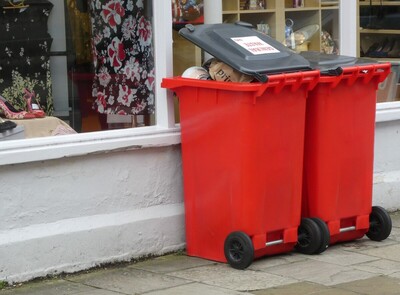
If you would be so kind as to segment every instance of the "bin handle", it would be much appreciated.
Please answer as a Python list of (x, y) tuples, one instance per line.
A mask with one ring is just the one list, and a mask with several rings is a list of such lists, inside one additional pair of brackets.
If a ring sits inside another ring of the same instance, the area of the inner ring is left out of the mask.
[(261, 84), (254, 96), (254, 104), (256, 99), (256, 98), (262, 96), (267, 89), (268, 88), (274, 87), (274, 94), (279, 93), (286, 83), (286, 74), (280, 74), (276, 75), (270, 76), (268, 82), (266, 83)]
[[(366, 84), (370, 82), (373, 77), (379, 75), (379, 82), (382, 82), (386, 78), (390, 71), (391, 66), (390, 63), (384, 63), (380, 64), (375, 64), (363, 66), (358, 66), (343, 68), (343, 76), (348, 77), (347, 85), (352, 85), (359, 77), (363, 77), (363, 83)], [(336, 83), (332, 83), (335, 84), (331, 86), (335, 87), (340, 81), (340, 79), (337, 79)]]
[(274, 93), (276, 94), (280, 92), (283, 88), (283, 87), (287, 85), (291, 85), (291, 90), (292, 92), (296, 91), (300, 88), (303, 83), (308, 83), (308, 87), (307, 90), (310, 90), (314, 88), (318, 82), (318, 76), (319, 78), (318, 72), (314, 71), (303, 71), (305, 72), (286, 73), (274, 75), (269, 76), (268, 82), (261, 84), (258, 90), (255, 94), (255, 98), (259, 97), (263, 95), (267, 88), (274, 87)]

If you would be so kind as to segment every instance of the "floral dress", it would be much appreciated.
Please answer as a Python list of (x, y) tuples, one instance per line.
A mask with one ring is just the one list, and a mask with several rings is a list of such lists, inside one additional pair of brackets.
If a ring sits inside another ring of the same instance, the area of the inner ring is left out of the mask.
[(146, 14), (146, 5), (151, 5), (151, 1), (139, 0), (90, 0), (90, 11), (92, 26), (92, 35), (93, 61), (95, 74), (93, 84), (92, 94), (95, 99), (94, 107), (99, 113), (108, 114), (131, 115), (140, 115), (154, 113), (154, 85), (155, 79), (152, 34), (152, 25)]
[(51, 88), (52, 88), (50, 72), (50, 47), (52, 43), (52, 39), (48, 32), (47, 24), (48, 18), (53, 7), (52, 3), (46, 0), (26, 0), (25, 3), (30, 7), (19, 9), (3, 9), (4, 6), (9, 6), (8, 1), (2, 1), (0, 7), (0, 94), (12, 105), (17, 109), (26, 109), (26, 102), (23, 97), (25, 88), (35, 92), (36, 98), (49, 116), (53, 111), (53, 100)]

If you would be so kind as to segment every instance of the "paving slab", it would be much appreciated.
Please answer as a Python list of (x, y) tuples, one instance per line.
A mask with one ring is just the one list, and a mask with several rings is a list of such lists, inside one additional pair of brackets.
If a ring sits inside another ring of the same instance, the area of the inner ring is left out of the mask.
[(146, 293), (146, 295), (206, 295), (236, 295), (251, 294), (246, 292), (240, 292), (224, 288), (217, 287), (199, 283), (190, 283), (192, 284), (183, 285), (167, 289)]
[(360, 270), (378, 274), (383, 275), (388, 275), (393, 274), (397, 272), (400, 272), (400, 262), (388, 260), (386, 259), (379, 259), (374, 261), (353, 265), (353, 268)]
[(390, 240), (398, 242), (400, 241), (400, 228), (398, 227), (392, 227), (392, 230), (390, 236), (389, 235), (388, 240)]
[(387, 276), (394, 278), (395, 278), (400, 280), (400, 272), (397, 272), (393, 273)]
[(340, 247), (335, 246), (329, 248), (323, 253), (320, 255), (313, 255), (309, 257), (311, 259), (343, 266), (348, 266), (361, 263), (378, 260), (381, 258), (376, 257), (348, 251), (342, 250), (344, 249)]
[(308, 255), (304, 255), (296, 252), (290, 252), (292, 253), (287, 253), (278, 255), (270, 256), (266, 256), (254, 261), (250, 266), (248, 269), (253, 270), (263, 270), (267, 269), (271, 267), (288, 264), (301, 261), (307, 260), (309, 257)]
[(379, 276), (381, 277), (376, 277), (363, 280), (355, 281), (342, 284), (335, 286), (336, 288), (356, 292), (357, 294), (372, 295), (398, 295), (400, 292), (400, 280), (393, 278), (385, 277)]
[(142, 270), (141, 270), (126, 267), (121, 269), (104, 270), (81, 275), (74, 277), (75, 276), (68, 277), (68, 280), (74, 282), (110, 291), (120, 292), (124, 294), (137, 294), (182, 285), (191, 282), (184, 279), (162, 275)]
[(300, 282), (302, 283), (297, 283), (279, 287), (276, 287), (264, 290), (259, 290), (251, 293), (257, 295), (319, 295), (339, 295), (337, 294), (344, 295), (356, 295), (358, 294), (351, 291), (341, 290), (338, 293), (338, 289), (334, 289), (334, 288), (312, 283), (306, 282)]
[(128, 267), (145, 270), (157, 273), (167, 273), (187, 269), (202, 266), (208, 265), (212, 265), (216, 264), (216, 262), (204, 259), (194, 257), (190, 257), (185, 255), (178, 255), (172, 254), (137, 263), (132, 264), (132, 265)]
[(390, 260), (395, 261), (399, 261), (400, 263), (400, 244), (393, 244), (395, 245), (390, 245), (386, 246), (378, 247), (371, 249), (367, 249), (363, 251), (364, 254), (376, 257)]
[(293, 283), (298, 281), (295, 279), (279, 275), (275, 275), (270, 273), (255, 271), (249, 269), (243, 270), (236, 270), (225, 264), (219, 264), (217, 265), (200, 267), (171, 273), (169, 275), (182, 278), (187, 280), (191, 280), (214, 286), (226, 288), (238, 291), (248, 291), (269, 288)]
[(390, 215), (392, 222), (392, 226), (395, 227), (400, 227), (400, 211), (396, 211), (398, 212), (390, 213)]
[(398, 241), (397, 241), (390, 236), (389, 237), (389, 238), (381, 242), (373, 241), (366, 237), (357, 240), (349, 241), (330, 246), (331, 247), (327, 250), (334, 248), (335, 247), (339, 247), (343, 249), (344, 250), (362, 253), (364, 254), (365, 250), (372, 249), (380, 248), (386, 246), (397, 244), (398, 244)]
[(275, 274), (290, 277), (300, 281), (311, 282), (328, 286), (330, 286), (350, 281), (364, 279), (376, 276), (378, 275), (363, 271), (357, 270), (347, 266), (342, 266), (325, 262), (309, 259), (309, 260), (293, 263), (288, 265), (284, 265), (271, 268), (265, 271)]
[(0, 290), (0, 295), (56, 295), (54, 294), (61, 295), (89, 294), (98, 295), (114, 295), (117, 293), (90, 293), (92, 292), (99, 291), (98, 289), (80, 284), (59, 279), (54, 279), (56, 280), (34, 282), (27, 284), (23, 284), (22, 286), (11, 289)]

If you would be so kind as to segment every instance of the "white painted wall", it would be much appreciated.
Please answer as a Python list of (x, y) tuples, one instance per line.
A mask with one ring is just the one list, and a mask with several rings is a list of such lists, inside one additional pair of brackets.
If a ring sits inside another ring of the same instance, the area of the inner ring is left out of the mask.
[(395, 121), (381, 122), (376, 124), (375, 156), (375, 164), (374, 168), (375, 172), (374, 179), (374, 204), (382, 206), (388, 210), (393, 211), (400, 209), (400, 154), (399, 150), (400, 142), (400, 120)]
[(400, 142), (400, 102), (396, 102), (392, 103), (382, 103), (377, 105), (378, 108), (376, 122), (375, 144), (374, 167), (374, 183), (373, 204), (382, 206), (390, 211), (400, 210), (400, 154), (399, 150)]
[(23, 281), (50, 274), (83, 270), (103, 263), (123, 261), (148, 255), (157, 255), (181, 249), (185, 247), (180, 144), (166, 147), (148, 148), (103, 154), (99, 154), (14, 165), (0, 166), (0, 281)]

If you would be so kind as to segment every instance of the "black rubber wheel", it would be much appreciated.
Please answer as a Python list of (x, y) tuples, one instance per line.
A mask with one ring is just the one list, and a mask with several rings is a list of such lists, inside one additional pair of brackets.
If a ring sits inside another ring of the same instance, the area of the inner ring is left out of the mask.
[(328, 248), (330, 241), (330, 234), (329, 229), (327, 225), (322, 219), (318, 218), (312, 218), (312, 219), (318, 226), (321, 232), (321, 243), (320, 247), (312, 254), (319, 254), (323, 252)]
[(366, 234), (368, 238), (374, 241), (380, 241), (384, 240), (390, 235), (392, 228), (392, 222), (390, 216), (387, 212), (386, 210), (379, 206), (374, 206), (373, 208), (372, 206), (372, 211), (369, 218), (370, 223), (370, 227), (368, 232)]
[(320, 248), (322, 236), (321, 231), (317, 223), (310, 218), (303, 218), (300, 225), (298, 229), (298, 241), (295, 247), (298, 252), (305, 254), (313, 254)]
[(244, 269), (248, 267), (253, 261), (254, 257), (254, 248), (251, 240), (249, 236), (243, 232), (237, 231), (229, 234), (225, 241), (224, 246), (224, 251), (225, 257), (228, 262), (233, 268), (238, 269)]

